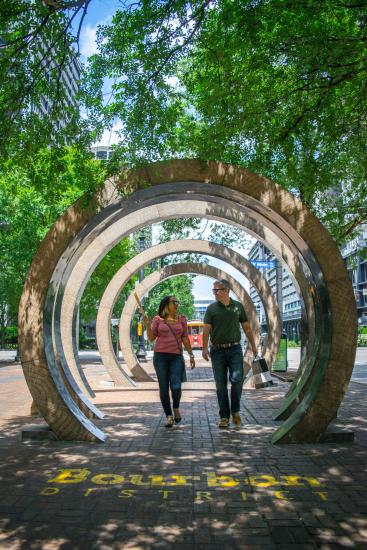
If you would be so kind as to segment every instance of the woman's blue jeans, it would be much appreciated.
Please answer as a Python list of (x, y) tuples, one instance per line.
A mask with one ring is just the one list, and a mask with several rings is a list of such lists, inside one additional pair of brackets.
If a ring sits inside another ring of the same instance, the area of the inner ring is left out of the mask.
[(153, 356), (153, 365), (158, 379), (160, 394), (160, 399), (166, 416), (172, 416), (172, 410), (170, 400), (169, 389), (171, 389), (173, 408), (175, 409), (179, 408), (180, 400), (182, 392), (181, 389), (181, 382), (182, 372), (184, 367), (182, 355), (160, 352), (155, 352)]
[[(229, 418), (231, 412), (235, 413), (240, 411), (240, 402), (242, 391), (244, 377), (243, 364), (243, 353), (240, 344), (229, 348), (221, 348), (217, 349), (211, 348), (210, 353), (213, 371), (216, 385), (217, 395), (219, 406), (219, 413), (221, 418)], [(231, 385), (231, 403), (229, 403), (228, 388), (228, 374)]]

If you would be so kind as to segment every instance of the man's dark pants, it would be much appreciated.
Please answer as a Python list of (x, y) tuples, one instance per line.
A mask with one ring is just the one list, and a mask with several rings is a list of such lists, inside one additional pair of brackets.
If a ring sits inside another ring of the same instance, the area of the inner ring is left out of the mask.
[[(219, 413), (221, 418), (229, 418), (231, 413), (235, 413), (240, 411), (240, 402), (242, 391), (244, 375), (243, 368), (243, 353), (240, 344), (227, 348), (210, 349), (210, 353), (216, 386), (219, 406)], [(228, 389), (228, 376), (231, 383), (231, 402), (229, 402)]]

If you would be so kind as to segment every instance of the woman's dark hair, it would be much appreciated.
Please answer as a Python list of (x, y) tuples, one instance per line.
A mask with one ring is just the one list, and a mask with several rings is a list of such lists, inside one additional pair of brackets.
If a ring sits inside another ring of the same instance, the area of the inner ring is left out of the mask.
[(167, 306), (168, 308), (168, 305), (170, 301), (173, 296), (169, 295), (171, 296), (167, 296), (162, 299), (159, 305), (158, 313), (160, 317), (164, 318), (164, 311)]

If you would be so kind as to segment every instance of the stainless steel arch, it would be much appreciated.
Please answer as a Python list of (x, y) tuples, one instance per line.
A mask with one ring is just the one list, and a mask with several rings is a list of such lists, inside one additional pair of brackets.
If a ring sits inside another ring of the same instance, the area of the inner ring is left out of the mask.
[[(254, 284), (262, 300), (269, 324), (273, 329), (273, 337), (269, 342), (266, 354), (267, 361), (271, 364), (274, 360), (278, 349), (281, 330), (280, 316), (275, 298), (267, 282), (253, 265), (242, 256), (227, 247), (206, 241), (194, 240), (172, 241), (156, 245), (136, 256), (121, 268), (112, 278), (101, 299), (98, 312), (96, 326), (96, 335), (101, 357), (103, 363), (110, 372), (112, 377), (119, 365), (113, 350), (110, 331), (110, 322), (114, 305), (122, 289), (133, 274), (137, 272), (143, 265), (157, 258), (180, 252), (194, 252), (216, 257), (228, 262), (237, 269)], [(131, 369), (138, 380), (141, 375), (145, 376), (140, 364), (136, 362)]]
[[(330, 420), (339, 404), (353, 365), (356, 320), (352, 318), (348, 326), (341, 329), (340, 316), (345, 311), (352, 311), (354, 303), (349, 281), (339, 253), (324, 229), (299, 201), (271, 182), (243, 169), (217, 163), (202, 164), (196, 161), (173, 161), (148, 167), (142, 172), (134, 172), (123, 177), (124, 185), (154, 185), (154, 199), (148, 188), (134, 193), (130, 201), (116, 202), (92, 219), (93, 211), (76, 207), (70, 208), (49, 233), (32, 265), (22, 298), (20, 309), (20, 332), (22, 363), (31, 392), (44, 416), (58, 436), (84, 439), (101, 439), (101, 434), (94, 432), (93, 427), (77, 409), (58, 378), (58, 360), (55, 355), (60, 345), (58, 330), (61, 305), (68, 303), (63, 298), (64, 285), (69, 285), (64, 297), (70, 299), (72, 295), (70, 283), (76, 284), (75, 293), (76, 303), (90, 272), (99, 259), (103, 245), (105, 252), (110, 249), (118, 235), (113, 235), (113, 225), (126, 213), (119, 237), (130, 228), (142, 226), (155, 220), (196, 214), (188, 211), (190, 202), (207, 202), (204, 217), (227, 220), (251, 230), (289, 264), (299, 283), (311, 334), (315, 333), (298, 386), (288, 400), (287, 407), (292, 414), (274, 436), (273, 441), (290, 441), (315, 440)], [(51, 272), (53, 276), (49, 290), (45, 314), (41, 313)], [(97, 253), (86, 249), (97, 235)], [(142, 215), (139, 220), (127, 219), (134, 211)], [(52, 320), (55, 327), (55, 349), (52, 345)], [(43, 321), (45, 328), (45, 343), (39, 328)], [(83, 228), (73, 243), (71, 237)], [(71, 272), (80, 270), (80, 280)], [(45, 397), (48, 390), (52, 396), (52, 402)], [(336, 338), (331, 338), (333, 328)], [(47, 364), (52, 380), (48, 377)], [(109, 222), (111, 227), (103, 231)]]
[[(162, 269), (151, 274), (141, 283), (136, 287), (135, 291), (141, 296), (145, 294), (158, 283), (170, 277), (188, 273), (202, 274), (214, 279), (226, 278), (229, 282), (233, 291), (239, 299), (244, 305), (250, 323), (253, 329), (255, 340), (258, 346), (260, 335), (259, 326), (255, 308), (246, 290), (232, 277), (224, 271), (218, 268), (207, 264), (195, 263), (180, 263), (166, 266)], [(135, 367), (139, 363), (133, 350), (130, 338), (130, 327), (132, 317), (136, 308), (135, 301), (131, 295), (123, 309), (120, 320), (120, 337), (121, 349), (128, 368), (133, 372)], [(98, 336), (104, 331), (97, 321), (96, 325), (97, 343), (98, 341)], [(111, 359), (115, 359), (113, 349), (110, 348)], [(247, 353), (245, 354), (244, 361), (248, 361)]]
[[(216, 201), (211, 196), (210, 203), (206, 195), (202, 196), (203, 184), (200, 185), (200, 193), (192, 201), (193, 189), (193, 184), (190, 184), (190, 199), (184, 194), (178, 194), (172, 190), (172, 197), (167, 193), (168, 189), (167, 185), (162, 186), (162, 196), (158, 195), (158, 188), (154, 188), (154, 199), (142, 201), (141, 196), (149, 195), (148, 190), (136, 193), (140, 199), (138, 202), (140, 219), (137, 218), (136, 209), (130, 214), (120, 208), (115, 208), (115, 217), (107, 211), (102, 218), (105, 223), (104, 229), (100, 229), (101, 220), (93, 220), (92, 227), (84, 228), (88, 235), (81, 235), (77, 248), (80, 255), (72, 255), (60, 281), (60, 291), (55, 301), (54, 316), (54, 326), (61, 328), (61, 335), (54, 331), (57, 351), (65, 370), (70, 366), (75, 369), (76, 359), (72, 346), (67, 344), (71, 341), (70, 327), (75, 323), (78, 301), (91, 271), (107, 251), (126, 233), (146, 224), (147, 220), (151, 221), (172, 217), (176, 217), (179, 210), (181, 216), (190, 215), (210, 217), (222, 220), (230, 220), (238, 224), (240, 219), (249, 232), (254, 232), (255, 227), (262, 237), (266, 236), (266, 242), (282, 252), (283, 258), (287, 258), (290, 269), (296, 273), (296, 278), (302, 286), (302, 294), (308, 306), (309, 319), (313, 319), (313, 305), (307, 293), (308, 285), (305, 273), (309, 274), (300, 254), (295, 258), (290, 247), (294, 246), (288, 235), (284, 234), (274, 223), (267, 222), (272, 226), (270, 230), (249, 217), (251, 213), (249, 208), (243, 206), (244, 212), (242, 216), (238, 196), (235, 207), (229, 200), (222, 197)], [(279, 231), (282, 235), (282, 240), (275, 236)], [(185, 188), (186, 184), (181, 183), (179, 188)], [(223, 194), (222, 190), (218, 190), (218, 194)], [(211, 184), (212, 196), (214, 186)], [(67, 362), (63, 362), (64, 354)], [(65, 337), (69, 332), (69, 339)], [(173, 202), (173, 196), (177, 202)], [(124, 213), (123, 223), (121, 219)]]
[[(255, 307), (250, 297), (242, 285), (226, 272), (216, 267), (207, 264), (193, 263), (180, 263), (166, 266), (158, 271), (154, 272), (145, 278), (135, 289), (138, 295), (142, 297), (158, 284), (162, 281), (181, 274), (192, 273), (204, 275), (216, 280), (227, 279), (233, 291), (239, 300), (244, 306), (250, 325), (253, 331), (256, 346), (259, 346), (260, 334), (260, 329)], [(131, 370), (139, 363), (132, 347), (130, 336), (130, 327), (132, 318), (136, 308), (136, 301), (132, 294), (125, 303), (120, 319), (119, 330), (122, 353), (128, 366)], [(244, 355), (245, 374), (252, 368), (250, 362), (251, 351), (247, 345)]]

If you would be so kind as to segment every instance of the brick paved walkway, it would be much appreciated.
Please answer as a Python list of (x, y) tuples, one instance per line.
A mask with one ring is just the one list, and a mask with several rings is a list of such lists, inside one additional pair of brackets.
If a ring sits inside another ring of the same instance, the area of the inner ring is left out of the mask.
[(182, 405), (183, 423), (171, 430), (165, 429), (155, 384), (143, 384), (136, 390), (118, 390), (101, 385), (108, 375), (95, 363), (85, 370), (96, 391), (96, 403), (107, 415), (99, 424), (110, 436), (106, 444), (85, 444), (70, 442), (20, 442), (20, 428), (33, 420), (26, 416), (31, 401), (18, 366), (0, 368), (1, 403), (0, 472), (0, 548), (144, 549), (153, 548), (195, 549), (318, 548), (367, 548), (367, 423), (366, 386), (352, 382), (337, 421), (355, 431), (355, 443), (309, 445), (271, 446), (267, 440), (274, 429), (271, 414), (289, 385), (279, 382), (275, 388), (243, 392), (243, 428), (217, 429), (217, 407), (210, 369), (202, 366), (196, 370), (193, 381), (186, 385)]

